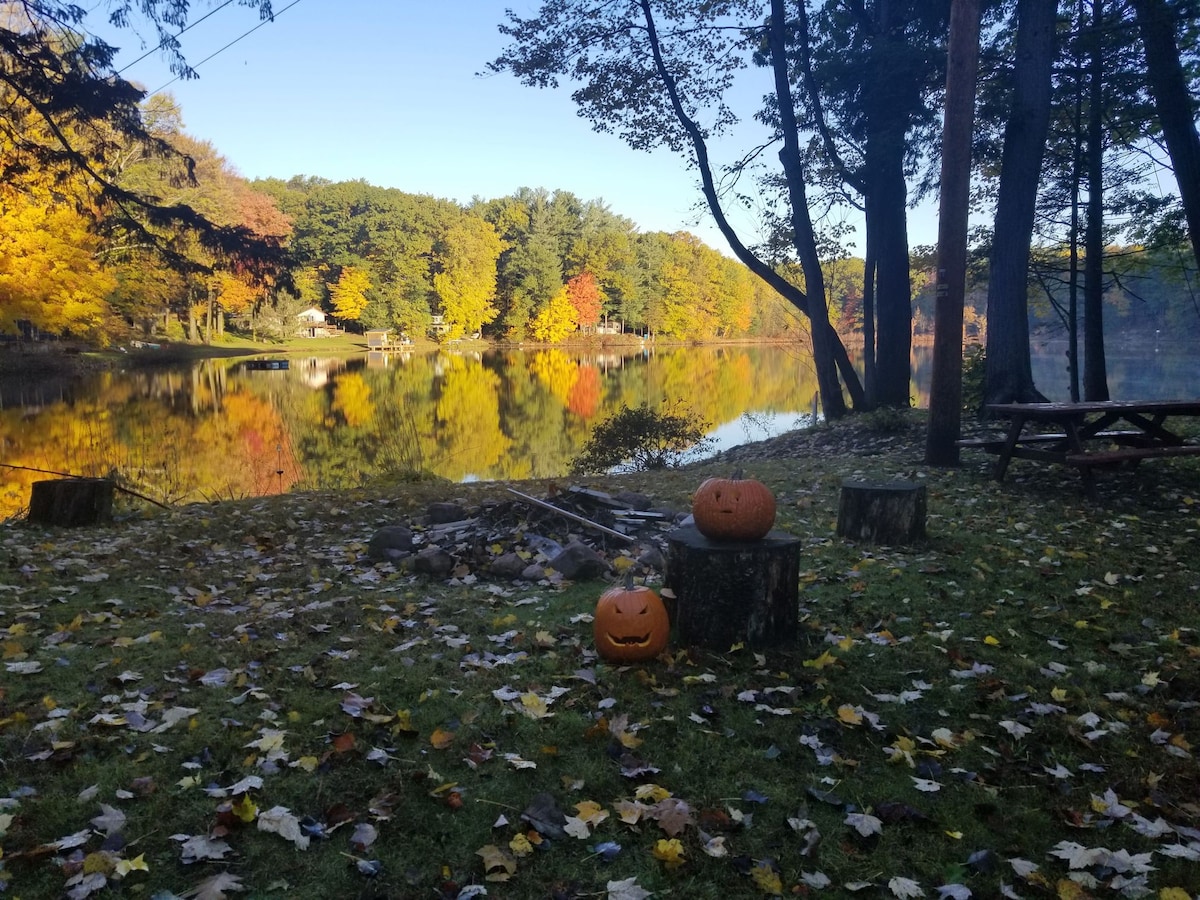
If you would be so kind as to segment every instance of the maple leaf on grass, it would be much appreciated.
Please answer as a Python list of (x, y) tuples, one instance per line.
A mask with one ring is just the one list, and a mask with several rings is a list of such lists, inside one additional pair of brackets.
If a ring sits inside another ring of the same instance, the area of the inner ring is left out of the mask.
[(182, 896), (191, 900), (226, 900), (229, 892), (242, 892), (246, 890), (241, 881), (240, 877), (228, 872), (222, 872), (207, 878), (194, 888), (186, 892)]
[(651, 896), (651, 892), (647, 891), (638, 884), (635, 876), (618, 881), (608, 881), (606, 885), (607, 896), (605, 900), (644, 900)]
[(677, 838), (658, 840), (652, 849), (652, 855), (663, 864), (669, 870), (673, 870), (682, 866), (685, 861), (684, 847)]

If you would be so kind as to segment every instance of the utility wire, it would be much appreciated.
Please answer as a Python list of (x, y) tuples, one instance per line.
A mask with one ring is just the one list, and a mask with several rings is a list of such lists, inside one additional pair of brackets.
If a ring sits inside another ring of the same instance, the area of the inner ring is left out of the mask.
[(148, 57), (155, 52), (161, 49), (170, 41), (176, 39), (195, 26), (199, 24), (233, 2), (233, 0), (225, 0), (225, 1), (205, 15), (184, 27), (179, 32), (172, 36), (164, 39), (156, 46), (128, 64), (115, 74), (121, 75), (130, 68)]
[[(285, 12), (298, 4), (301, 0), (293, 0), (286, 7), (273, 14), (272, 18), (261, 22), (191, 67), (194, 70), (236, 44), (265, 25), (276, 20)], [(182, 77), (178, 75), (150, 93), (155, 94), (160, 92)]]

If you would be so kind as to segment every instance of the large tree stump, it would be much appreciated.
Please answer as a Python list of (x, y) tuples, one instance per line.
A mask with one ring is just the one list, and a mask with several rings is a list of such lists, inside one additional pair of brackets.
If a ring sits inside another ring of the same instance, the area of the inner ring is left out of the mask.
[(926, 538), (926, 487), (909, 481), (864, 482), (846, 479), (841, 488), (837, 529), (837, 536), (864, 542), (893, 545), (903, 545), (915, 543)]
[(96, 524), (110, 521), (115, 482), (101, 478), (69, 478), (33, 482), (28, 517), (28, 521), (47, 525), (71, 527)]
[(800, 539), (776, 530), (756, 542), (717, 542), (707, 539), (692, 525), (673, 530), (669, 535), (666, 585), (674, 594), (672, 614), (680, 642), (724, 652), (739, 641), (754, 649), (791, 642), (797, 637)]

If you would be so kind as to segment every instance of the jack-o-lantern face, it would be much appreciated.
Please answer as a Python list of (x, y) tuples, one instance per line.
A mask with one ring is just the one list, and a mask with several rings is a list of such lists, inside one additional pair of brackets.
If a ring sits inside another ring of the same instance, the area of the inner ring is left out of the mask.
[(666, 610), (661, 600), (655, 592), (643, 586), (634, 586), (630, 579), (626, 585), (612, 588), (603, 593), (597, 603), (593, 625), (595, 645), (601, 657), (614, 662), (638, 662), (652, 659), (664, 650), (668, 643), (670, 623)]
[(774, 497), (766, 486), (754, 479), (740, 479), (740, 473), (729, 479), (709, 478), (697, 489), (693, 497), (693, 517), (697, 528), (707, 539), (719, 541), (758, 541), (769, 532), (775, 522), (776, 508)]

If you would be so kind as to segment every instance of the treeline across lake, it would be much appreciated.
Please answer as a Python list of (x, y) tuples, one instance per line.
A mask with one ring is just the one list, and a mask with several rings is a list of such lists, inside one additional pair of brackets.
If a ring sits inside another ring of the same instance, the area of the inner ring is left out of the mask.
[(320, 178), (261, 179), (253, 187), (269, 195), (292, 223), (290, 244), (296, 263), (301, 306), (321, 309), (355, 328), (389, 329), (415, 336), (431, 333), (447, 341), (475, 334), (554, 343), (581, 331), (654, 333), (685, 340), (784, 335), (800, 327), (789, 305), (741, 264), (713, 250), (690, 233), (641, 233), (634, 222), (614, 212), (601, 200), (584, 201), (567, 191), (523, 188), (504, 198), (474, 201), (467, 205), (356, 181), (333, 183)]

